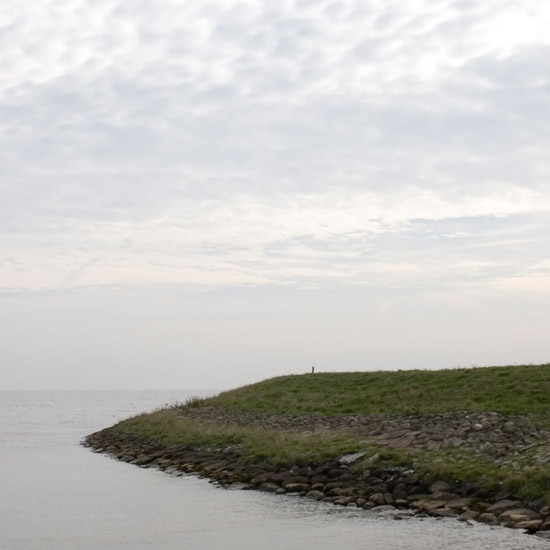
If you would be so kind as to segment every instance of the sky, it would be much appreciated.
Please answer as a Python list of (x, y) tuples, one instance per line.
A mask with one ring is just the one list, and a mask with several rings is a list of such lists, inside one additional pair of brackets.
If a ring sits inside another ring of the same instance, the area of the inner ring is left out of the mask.
[(550, 5), (540, 0), (335, 0), (132, 0), (6, 0), (0, 18), (0, 389), (225, 389), (279, 375), (303, 372), (443, 368), (550, 362), (550, 245)]

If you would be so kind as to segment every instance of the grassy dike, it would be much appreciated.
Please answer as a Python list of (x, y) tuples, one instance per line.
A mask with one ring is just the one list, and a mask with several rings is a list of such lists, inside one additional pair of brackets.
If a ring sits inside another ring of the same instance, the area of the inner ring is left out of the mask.
[(431, 371), (423, 370), (382, 372), (322, 373), (282, 376), (222, 393), (207, 399), (195, 398), (125, 420), (100, 433), (119, 438), (132, 437), (166, 447), (183, 447), (211, 453), (232, 451), (241, 467), (263, 464), (273, 469), (335, 463), (344, 455), (363, 453), (348, 468), (357, 477), (377, 469), (406, 468), (428, 485), (436, 480), (454, 484), (471, 482), (479, 495), (493, 495), (508, 490), (514, 499), (540, 500), (538, 507), (550, 504), (550, 364)]

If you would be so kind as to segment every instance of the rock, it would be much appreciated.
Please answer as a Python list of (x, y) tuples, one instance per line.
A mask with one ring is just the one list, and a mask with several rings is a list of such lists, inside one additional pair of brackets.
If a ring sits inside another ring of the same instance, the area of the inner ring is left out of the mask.
[(249, 484), (240, 482), (235, 482), (225, 486), (228, 490), (247, 490), (252, 488)]
[(324, 485), (323, 490), (326, 493), (328, 493), (335, 489), (338, 489), (342, 487), (342, 482), (331, 482)]
[(389, 505), (382, 505), (376, 508), (376, 510), (377, 514), (382, 515), (389, 515), (393, 516), (394, 515), (396, 510), (393, 506)]
[(458, 511), (447, 508), (439, 508), (430, 512), (432, 516), (439, 517), (453, 517), (457, 515)]
[(385, 501), (384, 494), (380, 493), (375, 493), (369, 497), (369, 501), (375, 505), (376, 506), (381, 506), (385, 504), (386, 504)]
[(448, 483), (444, 481), (436, 481), (429, 487), (429, 491), (430, 493), (441, 492), (451, 492), (452, 490), (452, 486)]
[(446, 505), (446, 508), (448, 508), (461, 511), (465, 509), (470, 506), (474, 499), (466, 497), (465, 498), (461, 498), (448, 501)]
[(366, 466), (370, 466), (375, 464), (379, 461), (380, 457), (380, 455), (381, 454), (377, 453), (367, 458), (369, 459), (364, 460), (363, 463)]
[(204, 471), (207, 472), (214, 472), (222, 469), (227, 465), (227, 461), (217, 461), (212, 463), (208, 464), (204, 467)]
[(506, 500), (514, 500), (515, 492), (514, 490), (510, 489), (504, 489), (500, 491), (495, 495), (495, 501)]
[(352, 496), (356, 494), (357, 492), (357, 488), (352, 486), (353, 487), (346, 487), (335, 489), (334, 490), (334, 491), (338, 491), (336, 493), (337, 496)]
[(272, 474), (270, 473), (263, 473), (258, 475), (251, 479), (250, 483), (254, 485), (259, 485), (263, 483), (268, 482), (272, 480)]
[(541, 498), (533, 500), (528, 501), (524, 501), (524, 507), (528, 508), (542, 515), (541, 512), (545, 507), (545, 505), (546, 501), (544, 497), (541, 497)]
[(347, 506), (353, 502), (355, 504), (352, 497), (348, 497), (340, 496), (333, 500), (333, 504), (339, 505), (342, 506)]
[(261, 491), (268, 492), (275, 492), (279, 490), (281, 488), (276, 483), (270, 482), (264, 482), (257, 486), (257, 489)]
[(508, 510), (513, 509), (518, 507), (518, 503), (519, 502), (507, 499), (503, 499), (505, 500), (500, 500), (489, 506), (486, 510), (486, 512), (492, 514), (499, 515)]
[(442, 443), (442, 447), (444, 448), (459, 447), (463, 444), (463, 440), (459, 438), (454, 437), (450, 437), (445, 439)]
[(288, 489), (288, 485), (295, 484), (307, 484), (309, 489), (309, 480), (307, 477), (301, 476), (295, 476), (285, 479), (282, 483), (283, 488)]
[(460, 497), (456, 494), (451, 492), (445, 491), (436, 491), (431, 494), (430, 498), (436, 500), (447, 500), (449, 501), (458, 499)]
[(271, 475), (271, 480), (274, 482), (282, 482), (290, 478), (291, 476), (290, 472), (286, 470), (282, 471)]
[(312, 475), (309, 479), (310, 483), (313, 485), (318, 483), (325, 484), (327, 483), (329, 478), (326, 475), (322, 474), (314, 474), (316, 475)]
[(388, 447), (395, 448), (407, 448), (413, 445), (415, 440), (414, 436), (409, 435), (407, 436), (393, 439), (389, 439), (384, 442)]
[(516, 433), (520, 430), (519, 429), (512, 421), (508, 421), (502, 426), (502, 430), (507, 433), (514, 434), (512, 433)]
[(441, 500), (427, 500), (425, 501), (420, 501), (420, 509), (426, 512), (432, 512), (437, 509), (442, 508), (444, 508), (447, 503), (447, 501)]
[(498, 520), (496, 516), (494, 514), (488, 513), (483, 513), (479, 516), (478, 521), (479, 521), (486, 524), (493, 525), (498, 524)]
[(366, 455), (366, 452), (356, 452), (358, 453), (349, 454), (341, 456), (338, 460), (338, 463), (348, 465), (350, 465), (356, 462), (362, 458)]
[(536, 519), (534, 520), (528, 520), (519, 522), (514, 526), (517, 528), (525, 529), (529, 532), (534, 532), (538, 531), (543, 523), (543, 519)]
[(469, 510), (468, 510), (464, 512), (457, 518), (462, 521), (477, 520), (479, 519), (480, 513), (475, 511)]
[(403, 491), (394, 489), (393, 493), (392, 494), (395, 501), (405, 501), (405, 503), (408, 496), (408, 495), (407, 491)]
[(302, 492), (307, 492), (309, 491), (311, 486), (307, 483), (293, 482), (295, 483), (288, 483), (284, 484), (284, 488), (287, 492), (291, 493)]
[(423, 501), (429, 499), (429, 495), (423, 494), (413, 494), (415, 495), (410, 495), (407, 497), (407, 501), (412, 503), (413, 502)]
[(535, 512), (529, 509), (525, 508), (513, 508), (503, 512), (499, 517), (499, 521), (509, 521), (515, 523), (537, 519), (541, 519), (539, 515)]
[(138, 466), (142, 466), (142, 467), (150, 464), (154, 459), (152, 456), (142, 455), (141, 454), (138, 458), (133, 461), (133, 465), (134, 464)]

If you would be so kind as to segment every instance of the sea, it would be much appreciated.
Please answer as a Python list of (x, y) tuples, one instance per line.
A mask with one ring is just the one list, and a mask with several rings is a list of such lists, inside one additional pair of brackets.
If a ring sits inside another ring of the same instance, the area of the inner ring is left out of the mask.
[(395, 513), (339, 507), (294, 496), (266, 494), (261, 492), (223, 489), (192, 475), (178, 477), (153, 469), (144, 469), (118, 461), (81, 446), (83, 437), (127, 417), (209, 392), (174, 391), (138, 391), (40, 392), (0, 391), (0, 549), (5, 550), (250, 550), (293, 550), (376, 549), (383, 548), (415, 550), (445, 549), (478, 550), (511, 550), (550, 549), (550, 541), (505, 528), (459, 522), (454, 519), (415, 518), (394, 519)]

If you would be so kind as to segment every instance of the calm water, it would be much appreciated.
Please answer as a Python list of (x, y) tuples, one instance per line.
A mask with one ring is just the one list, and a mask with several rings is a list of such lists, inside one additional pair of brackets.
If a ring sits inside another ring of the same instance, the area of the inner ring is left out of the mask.
[(373, 549), (384, 547), (413, 550), (446, 549), (522, 550), (550, 548), (549, 542), (506, 529), (464, 525), (454, 520), (416, 519), (396, 521), (387, 515), (335, 507), (297, 498), (244, 491), (221, 490), (195, 477), (173, 477), (154, 470), (141, 469), (96, 454), (78, 445), (83, 436), (114, 423), (119, 419), (171, 402), (184, 400), (190, 392), (0, 392), (0, 548), (8, 550), (38, 549), (43, 550), (153, 549), (164, 550), (201, 549), (332, 550), (336, 548)]

